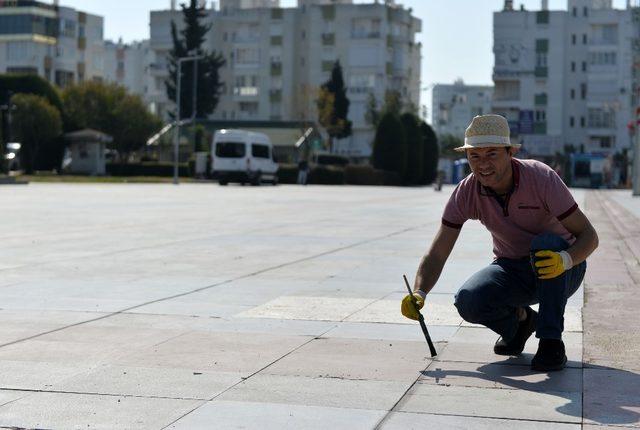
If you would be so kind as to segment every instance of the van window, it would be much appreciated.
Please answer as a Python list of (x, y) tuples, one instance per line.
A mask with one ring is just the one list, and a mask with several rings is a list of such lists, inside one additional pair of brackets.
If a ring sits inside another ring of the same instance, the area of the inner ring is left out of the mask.
[(226, 158), (241, 158), (245, 156), (245, 144), (241, 142), (218, 142), (216, 145), (216, 150), (215, 152), (217, 157)]
[(258, 158), (269, 158), (269, 148), (267, 145), (257, 144), (254, 143), (250, 146), (252, 146), (252, 156)]

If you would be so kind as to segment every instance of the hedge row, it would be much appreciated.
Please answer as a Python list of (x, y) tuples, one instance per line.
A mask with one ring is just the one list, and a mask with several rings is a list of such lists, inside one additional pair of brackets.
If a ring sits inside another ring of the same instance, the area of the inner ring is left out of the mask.
[[(143, 162), (139, 163), (130, 163), (126, 164), (114, 163), (106, 163), (106, 174), (113, 176), (144, 176), (167, 177), (173, 176), (174, 168), (173, 163), (167, 162)], [(183, 177), (190, 176), (190, 169), (188, 163), (179, 163), (179, 176)]]
[[(339, 166), (316, 166), (311, 169), (308, 176), (308, 184), (337, 185), (400, 185), (402, 181), (398, 173), (375, 169), (367, 165), (348, 165), (343, 167)], [(297, 183), (298, 171), (297, 165), (293, 164), (280, 164), (278, 172), (278, 179), (280, 183), (289, 184), (293, 184)]]

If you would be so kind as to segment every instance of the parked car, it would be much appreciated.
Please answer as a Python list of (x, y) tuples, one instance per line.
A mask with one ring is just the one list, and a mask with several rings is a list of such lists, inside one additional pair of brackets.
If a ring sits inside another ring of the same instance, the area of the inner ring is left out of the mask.
[(233, 130), (221, 129), (214, 134), (211, 146), (212, 162), (211, 176), (219, 181), (220, 185), (225, 185), (230, 182), (249, 183), (257, 186), (262, 182), (269, 182), (275, 185), (277, 181), (278, 164), (274, 160), (272, 143), (266, 134), (240, 130)]
[(20, 154), (21, 144), (17, 142), (11, 142), (6, 144), (4, 158), (7, 165), (8, 170), (12, 170), (15, 171), (20, 169)]

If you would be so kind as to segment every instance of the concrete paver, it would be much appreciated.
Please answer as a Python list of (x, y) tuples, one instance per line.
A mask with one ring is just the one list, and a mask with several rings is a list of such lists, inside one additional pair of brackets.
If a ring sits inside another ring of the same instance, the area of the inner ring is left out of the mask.
[(19, 189), (0, 189), (6, 208), (0, 228), (0, 403), (0, 426), (55, 428), (213, 428), (435, 428), (546, 428), (576, 429), (580, 426), (638, 426), (638, 336), (621, 324), (633, 327), (636, 310), (640, 231), (620, 231), (618, 225), (638, 224), (636, 202), (619, 192), (573, 191), (579, 204), (588, 213), (601, 236), (601, 247), (590, 261), (585, 285), (568, 300), (564, 335), (571, 366), (561, 373), (531, 373), (528, 365), (538, 343), (531, 338), (522, 357), (510, 358), (493, 355), (496, 333), (462, 321), (453, 305), (453, 294), (472, 273), (490, 263), (490, 236), (478, 222), (467, 222), (435, 289), (427, 300), (424, 314), (439, 355), (432, 361), (418, 324), (401, 317), (398, 306), (406, 291), (400, 275), (413, 276), (419, 260), (439, 226), (441, 213), (452, 187), (438, 194), (430, 188), (350, 187), (221, 187), (210, 185), (97, 185), (33, 184)]

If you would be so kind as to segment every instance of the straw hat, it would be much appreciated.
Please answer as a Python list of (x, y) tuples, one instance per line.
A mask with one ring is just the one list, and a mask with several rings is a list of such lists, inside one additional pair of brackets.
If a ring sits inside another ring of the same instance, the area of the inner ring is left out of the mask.
[(515, 143), (511, 143), (509, 126), (507, 121), (503, 116), (492, 114), (475, 116), (465, 132), (465, 142), (463, 146), (455, 148), (455, 150), (461, 152), (471, 148), (498, 147), (511, 147), (518, 148), (522, 145)]

